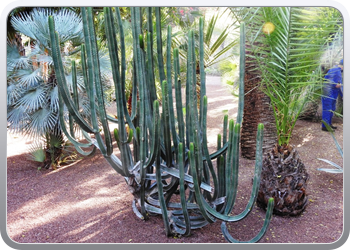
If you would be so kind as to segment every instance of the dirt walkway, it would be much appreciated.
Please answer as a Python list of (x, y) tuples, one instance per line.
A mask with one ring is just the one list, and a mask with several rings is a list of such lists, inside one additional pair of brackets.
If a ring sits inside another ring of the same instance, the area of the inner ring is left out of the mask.
[[(27, 160), (27, 148), (30, 142), (8, 134), (7, 143), (7, 233), (15, 242), (26, 243), (216, 243), (226, 243), (221, 233), (219, 221), (200, 229), (192, 230), (191, 237), (166, 237), (161, 216), (152, 217), (147, 221), (142, 221), (135, 216), (131, 207), (132, 197), (127, 188), (124, 179), (111, 168), (100, 153), (54, 171), (44, 170), (38, 171), (35, 163)], [(320, 130), (320, 124), (303, 121), (298, 121), (293, 134), (293, 142), (298, 148), (301, 157), (310, 175), (310, 181), (308, 186), (309, 204), (304, 213), (300, 217), (288, 218), (274, 216), (267, 232), (260, 243), (333, 243), (342, 235), (343, 227), (343, 175), (320, 172), (315, 169), (322, 167), (330, 167), (316, 158), (325, 158), (342, 165), (342, 161), (329, 134)], [(209, 150), (215, 150), (217, 133), (222, 133), (222, 121), (225, 109), (231, 118), (236, 119), (237, 104), (227, 87), (222, 85), (218, 77), (208, 77), (207, 90), (209, 104), (208, 117)], [(252, 212), (243, 221), (228, 224), (233, 237), (243, 240), (247, 240), (256, 235), (263, 223), (265, 212), (255, 206)], [(244, 209), (249, 198), (254, 166), (254, 161), (240, 159), (239, 190), (234, 213), (238, 213)], [(341, 120), (338, 120), (336, 134), (339, 144), (343, 144), (343, 126)]]

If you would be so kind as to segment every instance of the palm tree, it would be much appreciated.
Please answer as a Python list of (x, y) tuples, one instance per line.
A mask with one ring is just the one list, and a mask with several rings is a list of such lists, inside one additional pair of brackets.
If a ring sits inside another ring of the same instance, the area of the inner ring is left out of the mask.
[(257, 17), (261, 16), (264, 10), (263, 8), (257, 7), (246, 8), (244, 7), (231, 7), (230, 10), (233, 18), (239, 22), (239, 23), (243, 21), (246, 23), (246, 57), (245, 62), (244, 89), (245, 96), (244, 101), (244, 106), (243, 119), (241, 133), (241, 156), (248, 159), (255, 159), (255, 153), (256, 146), (254, 142), (257, 135), (257, 131), (256, 129), (259, 123), (264, 123), (264, 128), (263, 151), (264, 153), (275, 145), (277, 137), (275, 121), (270, 103), (270, 99), (259, 87), (261, 84), (261, 73), (257, 62), (254, 58), (252, 48), (263, 45), (257, 40), (256, 35), (261, 28), (264, 22), (263, 20), (258, 21)]
[[(42, 161), (46, 160), (45, 165), (55, 167), (62, 154), (63, 136), (59, 120), (58, 97), (58, 90), (54, 71), (49, 38), (48, 15), (54, 15), (57, 21), (57, 27), (61, 44), (65, 46), (65, 51), (63, 51), (66, 67), (70, 63), (71, 57), (76, 47), (81, 44), (83, 40), (82, 31), (82, 23), (81, 19), (77, 14), (70, 10), (66, 9), (55, 10), (51, 9), (36, 8), (29, 12), (21, 12), (11, 17), (11, 24), (17, 33), (19, 37), (23, 38), (25, 43), (25, 53), (21, 52), (18, 47), (24, 45), (8, 40), (7, 47), (7, 117), (9, 130), (15, 133), (19, 133), (37, 140), (44, 139), (46, 154), (46, 159), (41, 159)], [(67, 76), (71, 82), (71, 77)]]
[(276, 146), (268, 151), (264, 159), (261, 183), (258, 200), (258, 205), (266, 207), (268, 197), (275, 197), (275, 204), (274, 213), (284, 215), (298, 215), (305, 209), (308, 200), (306, 190), (309, 176), (294, 146), (290, 144), (291, 135), (296, 122), (303, 108), (306, 101), (312, 92), (314, 87), (322, 83), (321, 75), (315, 73), (321, 66), (321, 59), (324, 52), (324, 48), (334, 27), (328, 25), (336, 20), (323, 18), (324, 8), (269, 7), (268, 7), (253, 10), (255, 14), (251, 20), (255, 27), (259, 27), (252, 35), (251, 54), (261, 78), (260, 88), (270, 99), (276, 127), (277, 137)]

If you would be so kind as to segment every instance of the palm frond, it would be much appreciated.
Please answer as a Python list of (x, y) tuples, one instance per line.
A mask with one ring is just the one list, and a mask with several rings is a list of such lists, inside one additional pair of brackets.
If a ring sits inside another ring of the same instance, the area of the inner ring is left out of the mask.
[(50, 110), (55, 111), (53, 112), (58, 112), (59, 110), (59, 99), (58, 86), (54, 86), (56, 87), (51, 88), (49, 93), (50, 99)]
[(58, 123), (59, 123), (58, 114), (47, 108), (41, 108), (31, 114), (30, 118), (30, 122), (27, 123), (24, 129), (24, 133), (25, 133), (29, 136), (45, 135), (45, 133), (50, 132), (54, 132), (57, 127)]
[(44, 87), (40, 86), (38, 87), (33, 89), (27, 92), (16, 104), (16, 106), (21, 106), (26, 107), (27, 112), (32, 112), (41, 108), (44, 107), (47, 101), (46, 97), (47, 93), (46, 89)]
[[(236, 40), (234, 40), (222, 49), (216, 53), (216, 54), (212, 56), (211, 60), (205, 64), (206, 67), (210, 67), (212, 65), (221, 61), (225, 60), (231, 56), (232, 55), (228, 55), (225, 57), (222, 56), (224, 55), (231, 50), (232, 50), (233, 47), (237, 45), (238, 41)], [(219, 59), (220, 57), (220, 61)]]
[(106, 79), (108, 79), (112, 78), (111, 71), (111, 65), (110, 58), (108, 52), (109, 51), (104, 50), (100, 50), (99, 53), (99, 60), (101, 76)]
[(80, 17), (74, 12), (70, 10), (66, 9), (61, 9), (60, 11), (56, 12), (49, 8), (34, 8), (31, 13), (25, 13), (20, 16), (15, 16), (11, 19), (11, 23), (16, 30), (21, 33), (33, 39), (45, 47), (49, 49), (49, 35), (48, 18), (51, 14), (55, 19), (55, 27), (59, 35), (59, 39), (61, 43), (65, 43), (71, 39), (80, 39), (82, 42), (82, 21)]
[(23, 87), (29, 89), (37, 86), (42, 82), (41, 73), (41, 68), (39, 68), (35, 70), (27, 69), (21, 69), (16, 72), (16, 76), (18, 77), (17, 83)]
[(36, 142), (32, 144), (31, 145), (29, 148), (29, 160), (36, 161), (34, 162), (39, 162), (43, 163), (45, 161), (46, 157), (45, 150), (42, 143), (40, 142)]
[(12, 85), (7, 86), (7, 106), (11, 106), (15, 105), (18, 100), (22, 97), (25, 92), (20, 86), (15, 84), (10, 84)]
[(210, 42), (211, 42), (215, 27), (216, 23), (218, 19), (218, 14), (213, 16), (212, 17), (208, 23), (207, 26), (206, 31), (205, 29), (204, 44), (206, 44), (208, 46), (210, 46)]
[(9, 40), (7, 40), (7, 71), (13, 71), (17, 69), (26, 68), (30, 67), (29, 66), (29, 58), (25, 56), (22, 56), (20, 55), (18, 46), (11, 41)]
[(17, 133), (22, 133), (24, 129), (27, 124), (27, 122), (30, 117), (30, 116), (24, 107), (23, 107), (20, 106), (15, 108), (11, 107), (8, 109), (7, 116), (7, 122), (8, 122), (10, 126), (9, 127), (12, 132)]
[[(306, 101), (313, 92), (313, 87), (323, 81), (313, 73), (320, 65), (320, 61), (324, 53), (324, 47), (330, 34), (330, 29), (325, 29), (330, 23), (320, 17), (322, 9), (314, 8), (284, 7), (264, 7), (257, 9), (251, 22), (251, 35), (247, 36), (254, 56), (262, 76), (262, 82), (263, 90), (270, 98), (275, 114), (280, 142), (282, 144), (289, 142), (291, 132)], [(266, 22), (271, 22), (276, 28), (269, 33), (264, 35), (262, 27)]]
[[(54, 16), (55, 20), (55, 27), (57, 32), (58, 32), (61, 43), (64, 43), (72, 39), (78, 39), (83, 42), (82, 25), (82, 20), (80, 16), (79, 16), (74, 12), (67, 9), (62, 9), (62, 10), (58, 12), (56, 16)], [(46, 19), (46, 25), (47, 23), (47, 17)]]
[(336, 169), (319, 168), (317, 168), (317, 170), (326, 172), (331, 173), (343, 173), (343, 168), (341, 167), (337, 164), (333, 162), (326, 159), (319, 158), (317, 159), (325, 162), (336, 168)]
[(13, 16), (11, 19), (11, 23), (15, 30), (23, 34), (28, 37), (33, 38), (31, 39), (36, 39), (36, 28), (35, 23), (32, 17), (29, 13), (21, 13), (21, 15), (19, 16)]

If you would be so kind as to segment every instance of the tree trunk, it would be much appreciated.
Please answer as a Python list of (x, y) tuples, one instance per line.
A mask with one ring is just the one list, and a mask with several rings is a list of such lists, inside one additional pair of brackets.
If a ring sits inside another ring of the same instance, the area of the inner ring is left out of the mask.
[(280, 146), (276, 145), (274, 148), (269, 150), (264, 157), (259, 191), (257, 199), (257, 205), (262, 208), (266, 209), (269, 198), (274, 197), (275, 203), (273, 213), (277, 215), (286, 216), (293, 216), (300, 215), (305, 209), (308, 203), (307, 186), (309, 178), (309, 174), (307, 173), (305, 165), (303, 164), (295, 147), (290, 145), (286, 146)]
[[(264, 124), (264, 129), (263, 152), (274, 147), (277, 140), (277, 135), (274, 115), (270, 103), (270, 98), (260, 90), (259, 86), (261, 81), (260, 74), (257, 70), (251, 70), (256, 68), (255, 62), (247, 56), (245, 68), (246, 68), (244, 83), (244, 91), (245, 95), (244, 100), (244, 107), (243, 120), (241, 134), (241, 147), (242, 157), (249, 159), (255, 159), (257, 126), (258, 127), (259, 122)], [(247, 54), (249, 54), (249, 50), (247, 48)]]

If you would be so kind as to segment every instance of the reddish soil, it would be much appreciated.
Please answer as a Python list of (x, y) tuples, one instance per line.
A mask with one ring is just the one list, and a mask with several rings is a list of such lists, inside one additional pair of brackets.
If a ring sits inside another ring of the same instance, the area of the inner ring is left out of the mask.
[[(20, 243), (227, 243), (221, 232), (220, 220), (201, 229), (193, 230), (191, 237), (166, 237), (161, 216), (151, 217), (147, 222), (136, 217), (132, 210), (132, 196), (129, 192), (123, 178), (114, 171), (100, 153), (55, 170), (38, 170), (38, 165), (28, 159), (28, 147), (31, 142), (16, 135), (8, 134), (7, 141), (7, 234), (14, 241)], [(308, 185), (309, 205), (300, 217), (284, 217), (274, 216), (266, 233), (260, 243), (333, 243), (342, 236), (343, 228), (343, 175), (320, 172), (316, 168), (330, 166), (316, 158), (325, 158), (343, 166), (343, 162), (329, 133), (321, 131), (321, 123), (298, 121), (294, 130), (292, 141), (297, 148), (310, 176)], [(221, 122), (224, 114), (223, 110), (228, 110), (230, 117), (235, 118), (237, 103), (226, 87), (220, 84), (219, 78), (211, 77), (207, 85), (207, 90), (209, 103), (208, 136), (210, 150), (213, 151), (216, 145), (216, 135), (222, 131)], [(244, 219), (239, 222), (227, 224), (232, 236), (240, 240), (247, 240), (255, 236), (262, 226), (266, 212), (255, 206), (252, 212)], [(238, 213), (244, 209), (249, 198), (254, 166), (254, 161), (241, 158), (237, 202), (233, 212)], [(335, 119), (334, 125), (338, 126), (335, 135), (339, 143), (343, 146), (343, 125), (341, 119)]]

